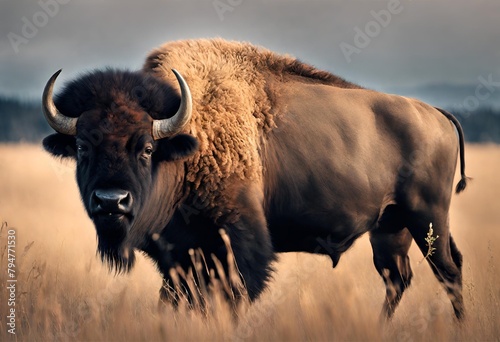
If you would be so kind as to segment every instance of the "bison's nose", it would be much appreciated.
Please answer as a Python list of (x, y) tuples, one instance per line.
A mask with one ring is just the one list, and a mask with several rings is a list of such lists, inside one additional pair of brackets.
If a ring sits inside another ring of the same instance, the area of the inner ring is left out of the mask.
[(91, 196), (90, 203), (90, 209), (92, 214), (126, 214), (131, 212), (133, 199), (131, 193), (127, 191), (119, 189), (98, 189), (93, 192)]

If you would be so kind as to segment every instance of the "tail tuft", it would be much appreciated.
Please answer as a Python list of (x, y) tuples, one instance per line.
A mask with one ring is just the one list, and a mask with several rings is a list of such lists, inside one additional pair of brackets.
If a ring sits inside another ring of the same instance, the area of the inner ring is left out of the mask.
[(466, 188), (467, 184), (467, 182), (471, 179), (468, 177), (462, 176), (461, 180), (458, 183), (456, 187), (456, 192), (457, 194), (461, 192)]

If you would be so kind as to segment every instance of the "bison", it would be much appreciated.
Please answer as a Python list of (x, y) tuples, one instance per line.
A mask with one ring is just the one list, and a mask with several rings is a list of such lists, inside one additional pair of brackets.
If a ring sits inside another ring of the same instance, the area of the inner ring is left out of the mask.
[(103, 260), (118, 271), (127, 271), (134, 265), (134, 251), (143, 251), (155, 261), (165, 280), (159, 298), (175, 303), (179, 293), (168, 291), (173, 283), (171, 268), (188, 271), (192, 264), (192, 250), (201, 250), (206, 257), (207, 269), (198, 277), (223, 276), (213, 261), (218, 259), (225, 273), (231, 265), (227, 258), (228, 248), (218, 230), (225, 229), (241, 279), (250, 300), (256, 299), (269, 281), (276, 252), (306, 252), (328, 255), (336, 267), (340, 257), (359, 236), (369, 231), (375, 266), (386, 286), (385, 315), (390, 318), (412, 278), (408, 252), (413, 239), (425, 255), (429, 250), (427, 239), (430, 223), (439, 237), (433, 244), (434, 252), (426, 257), (437, 278), (445, 286), (457, 318), (464, 315), (462, 291), (462, 257), (449, 231), (449, 210), (458, 153), (460, 157), (461, 178), (456, 188), (457, 194), (466, 187), (463, 131), (458, 121), (449, 113), (415, 99), (368, 90), (287, 56), (282, 56), (251, 44), (214, 39), (169, 42), (150, 53), (140, 71), (109, 69), (90, 72), (69, 83), (53, 98), (53, 88), (60, 71), (50, 78), (43, 92), (43, 111), (48, 122), (57, 133), (44, 138), (43, 146), (51, 155), (76, 159), (76, 177), (84, 206), (97, 231), (99, 252)]

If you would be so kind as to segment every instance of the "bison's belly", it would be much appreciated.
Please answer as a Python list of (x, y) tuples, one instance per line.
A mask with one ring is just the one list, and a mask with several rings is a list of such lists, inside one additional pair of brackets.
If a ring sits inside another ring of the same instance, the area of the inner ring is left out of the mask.
[(272, 240), (273, 246), (276, 252), (305, 252), (331, 255), (332, 259), (340, 257), (340, 254), (347, 250), (358, 237), (375, 227), (379, 214), (379, 210), (375, 210), (363, 213), (332, 209), (328, 212), (322, 210), (305, 212), (307, 211), (288, 212), (288, 214), (270, 215), (268, 218), (268, 225)]

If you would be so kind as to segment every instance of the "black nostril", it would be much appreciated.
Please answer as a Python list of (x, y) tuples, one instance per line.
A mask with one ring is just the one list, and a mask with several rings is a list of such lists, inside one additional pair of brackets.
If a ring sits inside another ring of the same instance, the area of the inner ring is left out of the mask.
[(130, 212), (132, 208), (133, 199), (131, 193), (127, 191), (119, 189), (97, 189), (92, 193), (90, 201), (90, 209), (92, 213), (97, 214), (105, 213), (110, 214), (125, 214)]
[(130, 193), (128, 191), (126, 195), (126, 196), (120, 199), (118, 203), (119, 208), (123, 211), (125, 212), (129, 212), (131, 208), (132, 202), (132, 197)]

